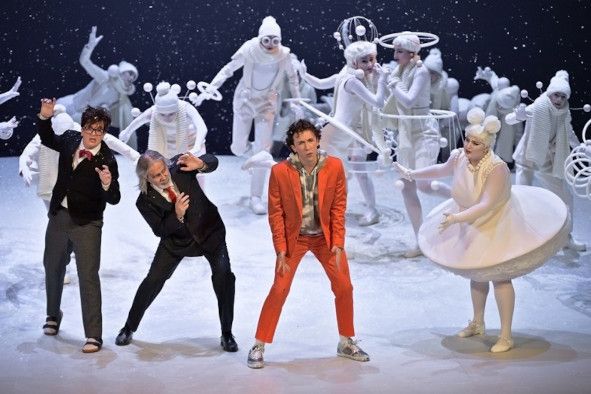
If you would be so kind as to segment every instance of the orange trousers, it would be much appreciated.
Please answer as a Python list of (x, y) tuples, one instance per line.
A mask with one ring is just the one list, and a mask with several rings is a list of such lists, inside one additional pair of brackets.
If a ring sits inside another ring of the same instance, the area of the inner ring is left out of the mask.
[(342, 252), (338, 271), (336, 264), (336, 257), (327, 246), (324, 236), (308, 236), (300, 235), (296, 244), (295, 250), (291, 253), (290, 257), (286, 257), (286, 263), (291, 269), (282, 276), (276, 272), (273, 284), (262, 308), (255, 337), (256, 339), (266, 343), (272, 342), (282, 309), (287, 297), (299, 263), (307, 251), (311, 251), (322, 265), (331, 283), (331, 288), (335, 296), (336, 315), (339, 335), (354, 337), (353, 310), (353, 288), (351, 282), (346, 254)]

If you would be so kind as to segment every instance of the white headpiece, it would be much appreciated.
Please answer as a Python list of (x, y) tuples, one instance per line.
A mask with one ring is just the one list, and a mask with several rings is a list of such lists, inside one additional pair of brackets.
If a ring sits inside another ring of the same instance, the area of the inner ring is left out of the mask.
[(179, 105), (178, 91), (171, 89), (169, 82), (161, 82), (156, 86), (157, 94), (155, 100), (155, 104), (156, 108), (159, 113), (170, 113), (178, 111)]
[(127, 71), (131, 72), (134, 76), (133, 82), (137, 79), (139, 75), (136, 67), (132, 64), (126, 61), (121, 61), (118, 66), (119, 70), (118, 69), (119, 73), (122, 73)]
[(443, 70), (443, 64), (440, 49), (434, 48), (429, 51), (429, 55), (423, 60), (423, 64), (431, 71), (441, 75)]
[(519, 88), (515, 85), (501, 89), (496, 95), (495, 98), (499, 107), (506, 110), (515, 108), (519, 104), (520, 100), (520, 92)]
[(551, 78), (550, 82), (546, 90), (546, 94), (549, 96), (553, 93), (559, 92), (565, 94), (569, 100), (571, 93), (571, 89), (569, 83), (569, 75), (567, 71), (563, 70), (560, 70), (556, 72), (555, 76)]
[(496, 139), (496, 135), (501, 128), (501, 124), (499, 120), (496, 116), (487, 116), (485, 119), (485, 114), (483, 110), (479, 108), (472, 108), (467, 115), (467, 119), (470, 125), (466, 127), (466, 136), (470, 135), (481, 141), (490, 148), (492, 148)]
[(376, 44), (365, 41), (358, 41), (352, 43), (345, 48), (344, 55), (348, 66), (353, 67), (355, 61), (359, 58), (373, 53), (377, 53), (377, 49)]
[[(67, 130), (75, 130), (79, 131), (80, 127), (72, 118), (69, 114), (67, 114), (65, 106), (61, 104), (56, 104), (54, 108), (54, 114), (51, 119), (52, 128), (55, 134), (61, 135)], [(78, 128), (75, 126), (78, 125)]]
[(261, 38), (265, 36), (276, 36), (281, 38), (281, 31), (280, 27), (277, 23), (275, 18), (271, 16), (266, 16), (263, 20), (258, 32), (258, 38)]
[(402, 33), (395, 38), (393, 42), (394, 48), (401, 48), (410, 52), (417, 53), (420, 51), (421, 45), (420, 39), (417, 35), (409, 33)]

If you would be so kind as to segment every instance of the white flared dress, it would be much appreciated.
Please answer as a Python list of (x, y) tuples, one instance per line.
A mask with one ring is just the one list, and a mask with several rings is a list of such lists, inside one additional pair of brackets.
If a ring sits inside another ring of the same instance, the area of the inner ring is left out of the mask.
[[(500, 165), (507, 167), (497, 155), (488, 154), (483, 158), (479, 169), (473, 172), (469, 168), (469, 162), (462, 148), (453, 152), (450, 158), (453, 164), (452, 198), (440, 204), (431, 211), (419, 230), (418, 243), (424, 255), (443, 268), (461, 276), (480, 282), (507, 280), (524, 275), (539, 267), (565, 245), (567, 239), (570, 218), (566, 206), (559, 197), (545, 189), (529, 186), (511, 186), (508, 169), (503, 181), (505, 185), (496, 185), (501, 192), (496, 195), (493, 202), (483, 209), (469, 209), (480, 203), (484, 188), (493, 186), (486, 184), (488, 176), (494, 168)], [(465, 212), (457, 216), (462, 221), (451, 225), (443, 231), (438, 230), (438, 226), (445, 212), (455, 214)]]

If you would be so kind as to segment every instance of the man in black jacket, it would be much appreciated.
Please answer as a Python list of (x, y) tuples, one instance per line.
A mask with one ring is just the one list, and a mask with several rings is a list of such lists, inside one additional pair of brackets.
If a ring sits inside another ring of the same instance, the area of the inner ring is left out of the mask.
[(44, 263), (47, 304), (47, 314), (46, 323), (43, 328), (46, 335), (58, 335), (63, 313), (60, 309), (65, 271), (71, 245), (74, 249), (79, 280), (81, 302), (86, 342), (81, 350), (86, 353), (98, 352), (102, 345), (102, 330), (101, 293), (99, 271), (103, 213), (107, 203), (115, 205), (120, 201), (117, 163), (111, 150), (102, 140), (111, 122), (110, 115), (105, 109), (88, 107), (82, 115), (82, 132), (69, 130), (59, 136), (54, 134), (50, 120), (54, 112), (55, 99), (42, 99), (38, 123), (38, 131), (42, 144), (60, 153), (57, 181), (53, 189), (48, 215), (49, 219), (45, 239)]
[(116, 338), (116, 344), (121, 346), (129, 344), (146, 310), (160, 292), (166, 280), (169, 279), (182, 259), (191, 256), (205, 256), (211, 267), (213, 287), (218, 301), (218, 312), (222, 330), (221, 345), (225, 351), (236, 352), (238, 348), (231, 331), (232, 327), (235, 286), (235, 277), (231, 270), (229, 257), (225, 239), (225, 227), (216, 207), (206, 196), (197, 181), (196, 174), (215, 171), (218, 164), (217, 158), (209, 153), (196, 157), (190, 153), (178, 155), (171, 159), (171, 165), (159, 152), (148, 150), (139, 158), (136, 169), (141, 192), (136, 202), (136, 206), (156, 236), (161, 239), (147, 275), (138, 288), (126, 322)]

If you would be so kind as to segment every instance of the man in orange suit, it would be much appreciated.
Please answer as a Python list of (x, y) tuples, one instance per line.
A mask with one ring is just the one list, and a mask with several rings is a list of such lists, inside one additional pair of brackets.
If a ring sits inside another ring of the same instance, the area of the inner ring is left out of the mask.
[(264, 303), (259, 320), (254, 345), (248, 354), (248, 367), (261, 369), (264, 365), (263, 355), (265, 343), (272, 343), (276, 327), (298, 265), (306, 252), (311, 251), (319, 260), (328, 276), (334, 294), (340, 340), (337, 349), (337, 355), (359, 361), (369, 361), (369, 356), (354, 342), (353, 307), (353, 292), (346, 255), (344, 251), (345, 232), (346, 182), (342, 161), (319, 150), (320, 132), (310, 121), (300, 120), (291, 125), (287, 132), (286, 142), (292, 152), (288, 159), (272, 167), (269, 185), (269, 219), (275, 251), (277, 252), (274, 283)]

